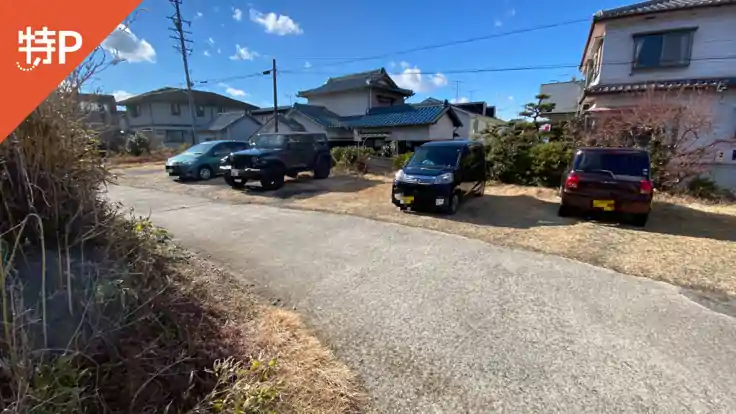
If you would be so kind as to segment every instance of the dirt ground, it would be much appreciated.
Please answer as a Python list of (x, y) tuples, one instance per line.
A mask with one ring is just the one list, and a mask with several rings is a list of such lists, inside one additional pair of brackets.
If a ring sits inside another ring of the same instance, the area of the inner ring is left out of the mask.
[(707, 205), (687, 200), (658, 195), (647, 228), (640, 229), (614, 223), (562, 218), (556, 216), (558, 199), (552, 189), (500, 185), (488, 186), (483, 197), (467, 201), (456, 215), (450, 216), (401, 212), (390, 203), (391, 180), (385, 176), (369, 175), (359, 177), (337, 173), (326, 180), (314, 180), (307, 173), (287, 182), (283, 188), (274, 192), (263, 192), (255, 185), (242, 191), (232, 190), (220, 177), (206, 182), (177, 182), (163, 173), (163, 164), (147, 164), (116, 171), (118, 184), (193, 195), (234, 203), (257, 203), (289, 208), (306, 209), (354, 215), (463, 235), (503, 246), (528, 249), (578, 260), (629, 274), (665, 281), (698, 290), (736, 295), (736, 205)]

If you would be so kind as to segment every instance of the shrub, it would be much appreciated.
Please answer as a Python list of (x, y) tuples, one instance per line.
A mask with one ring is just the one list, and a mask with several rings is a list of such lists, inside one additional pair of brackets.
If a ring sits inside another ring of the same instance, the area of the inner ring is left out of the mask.
[(530, 149), (531, 169), (536, 184), (548, 187), (554, 187), (559, 185), (565, 170), (572, 158), (573, 152), (569, 144), (563, 142), (549, 142), (535, 145)]
[(534, 184), (534, 178), (531, 170), (532, 162), (530, 151), (533, 146), (542, 142), (534, 125), (519, 121), (508, 126), (498, 127), (490, 131), (482, 137), (486, 146), (486, 156), (488, 175), (490, 179), (512, 184)]
[(149, 138), (145, 135), (140, 133), (136, 133), (129, 136), (126, 141), (126, 152), (130, 154), (135, 156), (139, 156), (145, 153), (150, 153), (150, 142)]
[(375, 155), (375, 150), (369, 147), (355, 146), (351, 146), (347, 147), (336, 147), (331, 150), (331, 154), (333, 159), (333, 165), (342, 166), (348, 168), (355, 167), (359, 161), (365, 162), (370, 155)]
[(408, 153), (401, 154), (395, 157), (393, 161), (393, 167), (398, 170), (404, 167), (409, 160), (413, 155), (415, 153), (411, 152), (406, 152)]
[(698, 177), (689, 181), (687, 185), (686, 192), (687, 194), (697, 198), (713, 201), (733, 201), (736, 196), (728, 190), (720, 187), (712, 180), (706, 177)]

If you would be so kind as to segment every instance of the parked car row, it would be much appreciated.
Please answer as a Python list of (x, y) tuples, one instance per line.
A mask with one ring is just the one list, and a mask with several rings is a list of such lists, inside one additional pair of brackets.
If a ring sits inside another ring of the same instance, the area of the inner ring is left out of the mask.
[[(559, 190), (560, 200), (558, 215), (564, 217), (602, 212), (615, 214), (626, 218), (631, 224), (641, 227), (646, 225), (651, 209), (653, 197), (653, 184), (651, 180), (651, 163), (648, 151), (639, 149), (621, 148), (580, 148), (575, 154), (565, 174)], [(404, 211), (411, 209), (429, 209), (454, 215), (462, 202), (470, 196), (483, 196), (487, 178), (484, 146), (477, 141), (456, 140), (427, 143), (419, 147), (401, 170), (396, 173), (393, 184), (391, 198), (392, 203)]]
[(210, 141), (201, 143), (189, 148), (185, 152), (167, 160), (165, 168), (169, 176), (206, 180), (221, 174), (232, 188), (243, 189), (248, 181), (259, 181), (264, 190), (276, 190), (283, 186), (285, 176), (296, 177), (299, 172), (311, 171), (316, 179), (323, 179), (329, 177), (332, 165), (329, 143), (324, 133), (287, 133), (259, 134), (246, 141)]
[[(256, 135), (246, 142), (236, 141), (214, 141), (199, 143), (167, 161), (166, 171), (170, 176), (206, 180), (221, 174), (232, 188), (243, 189), (248, 181), (258, 181), (264, 190), (276, 190), (284, 185), (285, 176), (294, 177), (301, 172), (310, 171), (317, 180), (329, 177), (332, 165), (329, 143), (324, 133), (273, 133)], [(597, 212), (614, 213), (624, 216), (635, 226), (645, 226), (651, 209), (653, 194), (650, 154), (645, 150), (622, 148), (582, 148), (576, 152), (564, 176), (559, 190), (560, 200), (558, 216), (586, 215)], [(426, 143), (417, 148), (413, 155), (394, 177), (390, 201), (403, 211), (424, 209), (454, 214), (466, 198), (483, 196), (487, 179), (487, 170), (484, 144), (470, 140), (446, 140)]]

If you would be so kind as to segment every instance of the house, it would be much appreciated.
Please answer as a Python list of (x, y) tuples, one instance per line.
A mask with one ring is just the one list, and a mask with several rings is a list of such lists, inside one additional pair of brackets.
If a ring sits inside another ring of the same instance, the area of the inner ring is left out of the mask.
[[(260, 122), (261, 124), (265, 124), (267, 122), (273, 117), (274, 113), (274, 107), (268, 108), (262, 108), (251, 110), (249, 114), (254, 118)], [(291, 106), (279, 106), (277, 110), (278, 114), (283, 115), (291, 109)]]
[(148, 132), (155, 142), (168, 146), (177, 146), (202, 141), (204, 137), (211, 136), (210, 127), (218, 116), (223, 113), (257, 110), (256, 106), (212, 92), (192, 90), (195, 107), (195, 127), (196, 135), (193, 140), (192, 133), (191, 118), (188, 100), (188, 94), (185, 89), (171, 88), (167, 87), (140, 94), (121, 101), (118, 104), (126, 107), (126, 129), (133, 132), (140, 131)]
[[(653, 0), (599, 12), (594, 16), (580, 65), (580, 69), (585, 78), (581, 109), (584, 114), (594, 119), (612, 111), (622, 111), (636, 103), (631, 92), (653, 90), (661, 94), (668, 90), (683, 90), (690, 91), (671, 99), (684, 102), (697, 92), (708, 98), (714, 129), (708, 136), (701, 137), (698, 145), (709, 145), (720, 139), (736, 139), (736, 6), (736, 0)], [(727, 188), (736, 188), (736, 147), (723, 147), (713, 160), (709, 160), (711, 177), (720, 185)]]
[[(495, 117), (495, 107), (488, 106), (486, 102), (479, 101), (473, 102), (457, 103), (451, 104), (462, 125), (456, 132), (458, 136), (471, 139), (475, 139), (494, 126), (503, 124), (505, 122)], [(433, 98), (428, 98), (423, 101), (414, 105), (418, 106), (429, 105), (442, 105), (443, 101)]]
[(584, 82), (576, 80), (565, 82), (544, 83), (540, 87), (540, 94), (550, 96), (543, 102), (556, 104), (554, 110), (541, 114), (551, 122), (556, 122), (568, 120), (576, 116), (578, 112), (580, 100), (583, 94)]
[(78, 94), (80, 108), (83, 114), (84, 120), (97, 134), (101, 145), (105, 148), (117, 150), (122, 143), (122, 135), (120, 129), (120, 119), (115, 98), (113, 95), (95, 94)]
[(198, 133), (202, 140), (206, 141), (215, 140), (236, 140), (245, 141), (260, 129), (262, 125), (256, 118), (244, 111), (236, 111), (234, 112), (228, 112), (220, 113), (211, 123), (206, 129)]
[(458, 131), (463, 125), (454, 107), (445, 102), (432, 102), (419, 106), (405, 103), (406, 98), (413, 96), (413, 91), (399, 87), (382, 67), (380, 69), (332, 78), (319, 87), (299, 92), (298, 96), (307, 100), (307, 104), (297, 103), (277, 117), (271, 116), (264, 124), (260, 132), (274, 132), (278, 120), (278, 131), (321, 132), (326, 134), (332, 146), (363, 144), (378, 149), (391, 142), (396, 142), (399, 151), (404, 151), (427, 141), (449, 139), (459, 136)]

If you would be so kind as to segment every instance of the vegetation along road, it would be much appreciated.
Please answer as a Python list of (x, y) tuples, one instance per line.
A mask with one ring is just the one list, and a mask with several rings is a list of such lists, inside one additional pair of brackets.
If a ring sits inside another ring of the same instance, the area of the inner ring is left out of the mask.
[(336, 351), (337, 355), (360, 374), (378, 412), (474, 412), (491, 410), (517, 412), (736, 412), (736, 347), (736, 319), (695, 303), (679, 287), (631, 276), (558, 257), (498, 247), (464, 237), (344, 215), (282, 209), (264, 205), (233, 205), (195, 196), (111, 185), (107, 196), (151, 217), (156, 224), (166, 227), (182, 245), (204, 253), (270, 297), (302, 313), (321, 338)]

